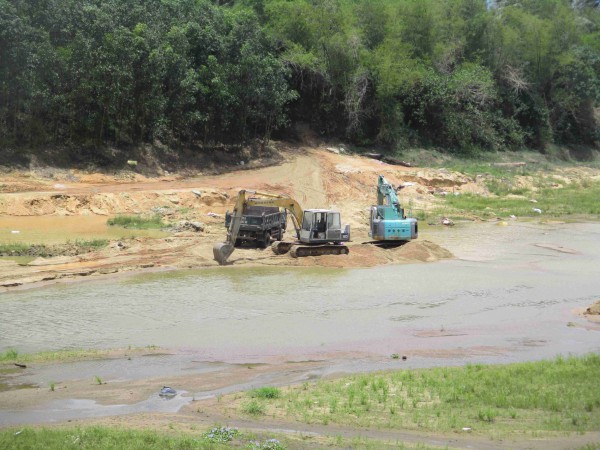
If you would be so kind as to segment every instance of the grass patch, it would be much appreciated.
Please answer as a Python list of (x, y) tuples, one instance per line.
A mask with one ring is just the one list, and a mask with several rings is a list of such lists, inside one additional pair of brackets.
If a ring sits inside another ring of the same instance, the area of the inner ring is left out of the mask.
[(282, 389), (281, 396), (266, 404), (254, 400), (240, 406), (243, 412), (260, 408), (260, 414), (274, 415), (308, 423), (333, 423), (357, 427), (401, 428), (445, 432), (470, 427), (475, 431), (504, 434), (519, 433), (585, 432), (600, 429), (600, 391), (595, 380), (600, 379), (600, 354), (581, 357), (558, 358), (554, 360), (498, 366), (488, 365), (469, 365), (462, 367), (413, 370), (358, 375)]
[(38, 362), (58, 362), (89, 359), (98, 359), (111, 357), (116, 353), (122, 351), (128, 354), (139, 352), (146, 352), (149, 350), (156, 350), (160, 347), (154, 346), (149, 346), (145, 347), (129, 347), (126, 352), (118, 349), (113, 350), (80, 349), (68, 350), (46, 351), (41, 352), (21, 354), (16, 349), (10, 349), (0, 354), (0, 362), (21, 362), (25, 363)]
[(532, 171), (525, 166), (510, 167), (504, 166), (495, 166), (489, 163), (479, 161), (457, 160), (451, 163), (447, 168), (452, 171), (463, 173), (468, 176), (474, 178), (478, 175), (483, 175), (501, 179), (510, 180), (514, 179), (518, 176), (522, 176), (531, 175)]
[(160, 229), (165, 227), (168, 225), (163, 222), (160, 215), (157, 214), (149, 217), (137, 216), (121, 215), (108, 219), (107, 224), (111, 226), (120, 226), (125, 228), (142, 229)]
[[(486, 197), (478, 195), (466, 194), (455, 196), (447, 196), (444, 203), (457, 213), (486, 215), (507, 216), (513, 214), (519, 217), (536, 217), (541, 216), (562, 217), (572, 215), (586, 215), (591, 216), (600, 215), (600, 182), (587, 181), (585, 185), (575, 184), (568, 185), (561, 188), (543, 188), (531, 195), (538, 202), (532, 203), (526, 198)], [(542, 213), (535, 212), (534, 208), (540, 209)]]
[(5, 362), (11, 362), (15, 361), (26, 362), (44, 362), (61, 361), (103, 357), (109, 355), (110, 351), (100, 350), (70, 350), (48, 351), (26, 354), (20, 354), (15, 350), (9, 350), (0, 356), (0, 361)]
[[(459, 172), (472, 179), (482, 176), (481, 181), (492, 195), (487, 196), (470, 194), (449, 195), (444, 198), (445, 212), (444, 216), (457, 218), (475, 215), (486, 217), (515, 215), (519, 217), (562, 217), (572, 215), (592, 216), (600, 215), (600, 182), (590, 178), (578, 178), (572, 175), (568, 177), (573, 181), (565, 184), (564, 173), (556, 169), (578, 167), (574, 163), (563, 164), (542, 159), (538, 155), (518, 154), (513, 155), (514, 160), (529, 160), (526, 166), (512, 166), (494, 165), (494, 162), (505, 162), (502, 155), (491, 154), (486, 157), (470, 159), (447, 158), (439, 164), (432, 164), (440, 168), (444, 167), (450, 171)], [(435, 214), (431, 211), (421, 211), (416, 214), (418, 220), (431, 219)], [(535, 199), (538, 203), (531, 203), (529, 199)], [(534, 208), (540, 209), (542, 213), (535, 212)]]
[(513, 195), (524, 195), (529, 194), (530, 190), (528, 188), (522, 187), (515, 185), (514, 180), (499, 179), (495, 179), (486, 180), (486, 185), (489, 191), (494, 194), (498, 196)]
[(67, 241), (67, 244), (72, 244), (79, 247), (85, 248), (96, 249), (100, 249), (106, 247), (109, 243), (109, 239), (95, 239), (91, 240), (83, 240)]
[(38, 427), (11, 428), (0, 430), (0, 448), (13, 450), (37, 449), (54, 450), (89, 449), (124, 450), (155, 450), (172, 449), (221, 450), (235, 448), (251, 450), (286, 450), (316, 448), (357, 448), (368, 450), (395, 449), (393, 450), (447, 448), (428, 446), (419, 443), (411, 444), (384, 442), (361, 437), (345, 438), (341, 436), (322, 437), (299, 433), (295, 435), (288, 434), (284, 435), (262, 432), (242, 432), (234, 428), (216, 427), (204, 432), (197, 430), (193, 424), (190, 429), (180, 430), (179, 427), (171, 426), (169, 431), (161, 432), (154, 430), (139, 430), (101, 426), (48, 428)]
[(24, 449), (43, 448), (47, 450), (79, 449), (83, 448), (92, 449), (110, 449), (151, 450), (174, 449), (225, 449), (230, 448), (228, 444), (205, 439), (201, 436), (191, 435), (169, 435), (148, 430), (144, 431), (102, 427), (82, 427), (66, 429), (26, 428), (20, 431), (10, 430), (3, 430), (0, 434), (0, 448), (19, 450)]
[(31, 246), (30, 244), (16, 243), (4, 243), (0, 245), (0, 255), (20, 255), (26, 252)]
[(281, 392), (279, 388), (273, 387), (262, 387), (253, 390), (249, 393), (251, 397), (255, 398), (266, 399), (275, 399), (281, 397)]
[(242, 411), (243, 413), (255, 416), (262, 415), (265, 413), (265, 405), (253, 399), (247, 402), (242, 405)]
[(19, 355), (17, 350), (13, 349), (10, 349), (0, 354), (0, 361), (5, 362), (10, 362), (15, 361), (18, 357)]
[(96, 239), (92, 240), (68, 240), (63, 244), (56, 244), (52, 245), (40, 244), (16, 243), (0, 244), (0, 256), (18, 256), (49, 257), (61, 255), (75, 255), (89, 252), (94, 250), (98, 250), (105, 247), (109, 244), (109, 240), (105, 239)]

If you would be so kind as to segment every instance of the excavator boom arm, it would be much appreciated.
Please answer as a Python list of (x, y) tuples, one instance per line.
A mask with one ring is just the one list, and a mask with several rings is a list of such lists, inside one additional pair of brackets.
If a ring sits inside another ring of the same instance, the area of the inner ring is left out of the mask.
[(398, 198), (394, 189), (387, 181), (383, 175), (379, 175), (378, 186), (378, 205), (384, 205), (384, 200), (386, 197), (388, 201), (388, 205), (392, 206), (399, 203)]

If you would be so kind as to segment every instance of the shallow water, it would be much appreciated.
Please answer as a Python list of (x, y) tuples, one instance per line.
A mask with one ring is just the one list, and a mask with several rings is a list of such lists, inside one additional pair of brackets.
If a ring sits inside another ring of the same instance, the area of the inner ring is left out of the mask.
[(83, 216), (77, 216), (0, 216), (0, 244), (13, 244), (17, 243), (32, 244), (52, 244), (63, 243), (67, 241), (103, 239), (119, 239), (135, 236), (162, 237), (169, 234), (159, 230), (138, 230), (106, 225), (108, 217), (95, 215)]
[[(571, 309), (587, 307), (600, 296), (600, 224), (543, 225), (513, 223), (505, 228), (488, 224), (430, 231), (427, 237), (448, 247), (459, 259), (432, 264), (411, 264), (352, 270), (287, 268), (228, 268), (146, 275), (125, 279), (56, 286), (0, 295), (0, 351), (15, 347), (20, 352), (77, 348), (111, 348), (156, 345), (162, 348), (201, 351), (205, 359), (232, 362), (264, 361), (276, 356), (297, 359), (340, 352), (365, 352), (371, 354), (387, 354), (426, 348), (447, 349), (480, 346), (519, 348), (519, 343), (537, 342), (539, 352), (547, 355), (568, 352), (580, 353), (597, 349), (598, 335), (577, 327), (567, 327), (568, 322), (585, 323), (571, 313)], [(541, 243), (566, 247), (579, 253), (566, 253), (534, 245)], [(455, 335), (435, 337), (431, 333)]]
[[(133, 379), (185, 374), (191, 371), (220, 370), (230, 364), (241, 363), (315, 360), (324, 362), (319, 369), (296, 375), (295, 379), (339, 372), (354, 372), (390, 368), (464, 364), (468, 362), (502, 363), (600, 351), (600, 327), (573, 313), (600, 299), (600, 224), (541, 224), (512, 222), (504, 228), (491, 223), (430, 229), (420, 237), (439, 243), (457, 255), (455, 260), (426, 264), (408, 264), (365, 269), (247, 268), (226, 267), (214, 269), (144, 275), (124, 279), (60, 285), (34, 290), (0, 294), (0, 352), (13, 347), (21, 352), (78, 348), (117, 348), (153, 345), (176, 352), (172, 355), (130, 363), (122, 360), (66, 364), (37, 371), (37, 378), (22, 378), (23, 382), (33, 383), (92, 373), (106, 379), (122, 377)], [(389, 358), (393, 353), (409, 356), (406, 362)], [(282, 373), (278, 381), (290, 381)], [(268, 379), (271, 384), (277, 383), (278, 377)]]

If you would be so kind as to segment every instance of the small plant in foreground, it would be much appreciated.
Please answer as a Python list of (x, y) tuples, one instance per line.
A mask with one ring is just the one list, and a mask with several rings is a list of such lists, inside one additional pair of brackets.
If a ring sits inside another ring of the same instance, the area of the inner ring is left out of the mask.
[(478, 416), (479, 420), (486, 422), (494, 422), (495, 419), (497, 415), (497, 412), (490, 408), (486, 408), (486, 409), (481, 410), (478, 412)]
[(135, 216), (121, 215), (107, 220), (107, 224), (110, 226), (120, 226), (125, 228), (144, 229), (158, 229), (162, 228), (166, 226), (166, 224), (162, 222), (162, 219), (160, 215), (156, 214), (156, 215), (149, 217)]
[(92, 239), (94, 240), (90, 240), (84, 241), (76, 240), (72, 243), (75, 245), (82, 247), (98, 249), (106, 247), (109, 243), (110, 242), (106, 239)]
[(249, 443), (247, 448), (250, 450), (285, 450), (285, 447), (276, 439), (270, 439), (261, 443), (257, 441)]
[(102, 377), (96, 376), (95, 375), (95, 380), (98, 385), (100, 385), (104, 384), (102, 379), (100, 378)]
[(209, 432), (204, 433), (203, 437), (207, 440), (211, 442), (218, 443), (223, 443), (231, 441), (235, 436), (239, 434), (237, 428), (225, 427), (213, 427)]
[(251, 397), (267, 399), (275, 399), (280, 397), (281, 393), (279, 389), (275, 387), (261, 387), (250, 391)]
[(6, 256), (13, 255), (17, 256), (26, 254), (26, 252), (30, 249), (31, 245), (22, 243), (5, 243), (0, 245), (0, 255), (4, 255)]
[(51, 391), (55, 391), (55, 384), (56, 383), (52, 382), (49, 384), (50, 390)]
[(261, 404), (255, 400), (251, 400), (251, 401), (243, 405), (242, 410), (245, 413), (252, 415), (260, 415), (264, 414), (265, 407)]
[(14, 349), (10, 349), (1, 354), (0, 355), (0, 361), (8, 361), (17, 359), (18, 355), (18, 351)]

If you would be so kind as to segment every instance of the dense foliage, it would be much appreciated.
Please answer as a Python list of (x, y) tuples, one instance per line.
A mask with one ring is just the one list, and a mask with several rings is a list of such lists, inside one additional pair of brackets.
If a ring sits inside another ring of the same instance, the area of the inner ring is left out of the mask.
[(598, 112), (600, 96), (600, 10), (595, 0), (212, 0), (0, 0), (0, 147), (36, 147), (59, 144), (93, 146), (108, 144), (123, 146), (158, 141), (171, 145), (239, 144), (257, 138), (265, 140), (280, 127), (305, 122), (317, 133), (361, 144), (382, 144), (398, 150), (411, 145), (431, 145), (462, 151), (532, 147), (542, 150), (552, 143), (597, 146), (600, 139)]
[(107, 142), (122, 144), (146, 142), (155, 139), (180, 142), (238, 142), (254, 136), (268, 136), (272, 129), (282, 123), (282, 106), (294, 97), (286, 82), (288, 70), (275, 54), (273, 43), (262, 30), (252, 10), (232, 10), (212, 5), (209, 1), (184, 0), (0, 0), (0, 131), (3, 143), (18, 143), (33, 145), (62, 142), (92, 144)]

